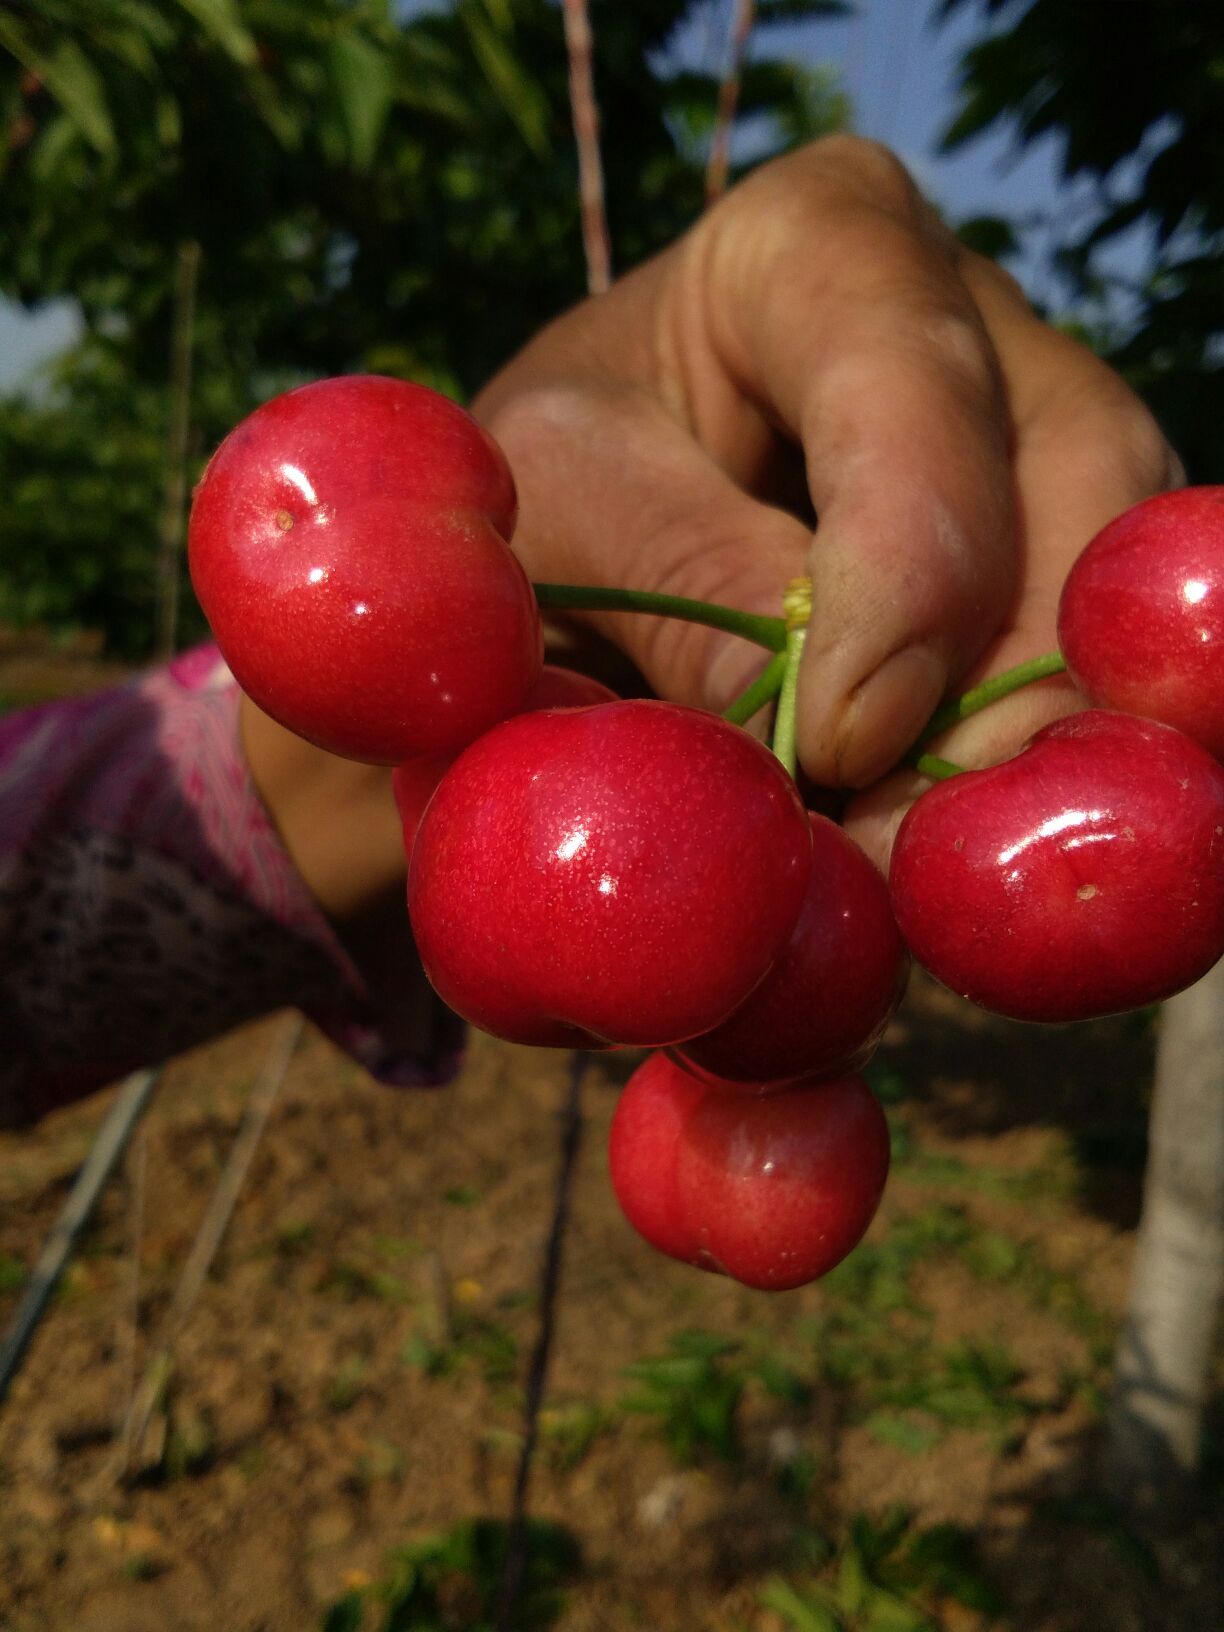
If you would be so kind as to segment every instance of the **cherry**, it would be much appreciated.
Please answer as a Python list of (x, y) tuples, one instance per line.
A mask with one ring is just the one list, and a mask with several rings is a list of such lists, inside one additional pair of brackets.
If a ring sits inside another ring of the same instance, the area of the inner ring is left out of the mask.
[(745, 999), (777, 956), (800, 910), (811, 856), (810, 828), (793, 781), (766, 748), (735, 726), (696, 709), (655, 701), (633, 700), (522, 715), (495, 728), (465, 751), (441, 780), (423, 815), (409, 867), (409, 910), (423, 966), (442, 999), (473, 1024), (512, 1041), (572, 1047), (595, 1041), (664, 1046), (709, 1030)]
[(909, 959), (893, 915), (887, 884), (875, 866), (841, 828), (825, 817), (810, 812), (814, 855), (802, 911), (785, 946), (764, 980), (740, 1007), (717, 1028), (680, 1046), (678, 1052), (687, 1064), (726, 1080), (750, 1085), (754, 1092), (783, 1082), (853, 1071), (869, 1059), (904, 991)]
[[(403, 829), (405, 852), (410, 855), (423, 810), (438, 783), (456, 756), (439, 754), (415, 756), (396, 767), (392, 775), (392, 786)], [(553, 665), (546, 664), (524, 703), (522, 712), (559, 707), (587, 706), (616, 700), (616, 694), (601, 682), (584, 674)]]
[(1073, 566), (1061, 593), (1058, 623), (1059, 646), (1075, 681), (1095, 703), (1164, 721), (1187, 733), (1217, 756), (1224, 759), (1224, 486), (1184, 489), (1160, 494), (1131, 508), (1096, 535)]
[(679, 1154), (688, 1120), (708, 1091), (708, 1084), (655, 1052), (633, 1072), (618, 1100), (609, 1135), (610, 1176), (619, 1204), (629, 1221), (643, 1238), (662, 1253), (693, 1265), (701, 1262), (696, 1238), (679, 1203), (676, 1181)]
[(422, 387), (378, 376), (350, 376), (309, 384), (267, 402), (233, 430), (213, 456), (196, 491), (189, 530), (191, 578), (219, 645), (241, 686), (269, 715), (326, 749), (358, 759), (396, 764), (415, 753), (453, 752), (520, 707), (541, 668), (539, 611), (523, 570), (507, 546), (517, 511), (512, 476), (494, 441), (459, 406)]
[(859, 1242), (878, 1206), (889, 1166), (889, 1135), (883, 1112), (861, 1077), (847, 1076), (822, 1084), (793, 1087), (757, 1099), (693, 1078), (666, 1055), (654, 1054), (634, 1072), (619, 1101), (610, 1133), (609, 1157), (612, 1182), (622, 1209), (637, 1231), (664, 1253), (763, 1290), (794, 1289), (828, 1272)]
[(987, 1009), (1025, 1020), (1064, 1021), (1117, 1012), (1165, 998), (1200, 977), (1224, 952), (1224, 768), (1181, 731), (1139, 717), (1093, 710), (1058, 721), (1038, 732), (1024, 751), (1006, 763), (942, 781), (918, 799), (901, 824), (893, 851), (890, 882), (898, 924), (915, 957), (946, 985)]

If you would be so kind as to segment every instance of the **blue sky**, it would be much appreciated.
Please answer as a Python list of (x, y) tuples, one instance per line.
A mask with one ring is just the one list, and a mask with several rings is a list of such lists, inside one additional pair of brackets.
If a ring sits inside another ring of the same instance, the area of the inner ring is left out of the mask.
[[(954, 219), (985, 212), (1024, 217), (1067, 206), (1058, 173), (1056, 145), (1051, 141), (1031, 148), (1018, 160), (1005, 136), (992, 133), (953, 157), (937, 154), (938, 137), (954, 106), (956, 59), (982, 25), (976, 9), (971, 7), (937, 28), (933, 22), (934, 0), (860, 0), (854, 17), (764, 30), (753, 48), (837, 69), (852, 102), (857, 130), (892, 145), (934, 200)], [(23, 378), (72, 339), (75, 326), (71, 305), (54, 306), (30, 317), (0, 302), (0, 386)], [(711, 0), (705, 12), (676, 44), (676, 58), (717, 68), (734, 0)], [(1034, 262), (1016, 269), (1035, 297), (1045, 295), (1039, 266)]]

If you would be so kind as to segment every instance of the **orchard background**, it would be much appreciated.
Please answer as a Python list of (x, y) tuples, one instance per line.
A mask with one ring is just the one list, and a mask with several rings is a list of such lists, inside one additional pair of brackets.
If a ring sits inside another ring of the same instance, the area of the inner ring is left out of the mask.
[[(874, 1071), (895, 1132), (895, 1173), (868, 1243), (824, 1284), (771, 1300), (657, 1259), (621, 1223), (608, 1189), (602, 1139), (627, 1059), (591, 1067), (537, 1457), (519, 1625), (897, 1632), (923, 1628), (1110, 1629), (1210, 1626), (1221, 1613), (1219, 1424), (1191, 1506), (1144, 1518), (1097, 1492), (1096, 1459), (1138, 1213), (1154, 1016), (1039, 1031), (992, 1021), (918, 981)], [(0, 293), (29, 307), (67, 295), (80, 311), (80, 338), (46, 370), (0, 400), (0, 700), (9, 706), (100, 683), (201, 625), (174, 596), (183, 493), (225, 430), (272, 391), (321, 374), (364, 369), (413, 377), (462, 397), (585, 284), (561, 15), (547, 0), (468, 0), (432, 7), (320, 0), (19, 0), (0, 17)], [(406, 1098), (378, 1088), (311, 1034), (295, 1052), (218, 1260), (160, 1374), (149, 1428), (124, 1479), (113, 1477), (115, 1439), (256, 1078), (285, 1021), (275, 1020), (172, 1064), (0, 1415), (0, 1628), (474, 1628), (493, 1625), (554, 1194), (565, 1058), (478, 1040), (456, 1089)], [(1124, 370), (1153, 406), (1197, 481), (1224, 481), (1224, 22), (1210, 6), (945, 0), (930, 19), (978, 29), (945, 123), (951, 145), (1003, 127), (1017, 144), (1055, 141), (1068, 189), (1023, 219), (949, 217), (973, 244), (1040, 275), (1043, 304)], [(676, 234), (700, 209), (733, 5), (598, 0), (591, 6), (613, 263), (625, 268)], [(821, 36), (848, 9), (828, 0), (760, 0), (740, 91), (732, 170), (857, 119), (836, 64), (819, 66)], [(0, 1321), (10, 1310), (108, 1104), (108, 1095), (0, 1144)], [(708, 71), (678, 66), (672, 44), (704, 32)]]

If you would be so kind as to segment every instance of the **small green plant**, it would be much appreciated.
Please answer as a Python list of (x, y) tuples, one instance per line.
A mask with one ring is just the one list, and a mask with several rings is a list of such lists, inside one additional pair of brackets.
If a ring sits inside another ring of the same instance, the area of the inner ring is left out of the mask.
[(662, 1435), (679, 1462), (691, 1462), (703, 1451), (728, 1461), (737, 1459), (740, 1453), (735, 1421), (745, 1382), (744, 1366), (732, 1362), (739, 1345), (708, 1333), (690, 1330), (673, 1335), (667, 1353), (626, 1367), (626, 1375), (640, 1386), (621, 1401), (624, 1409), (657, 1418)]
[(274, 1249), (280, 1255), (287, 1257), (296, 1257), (304, 1255), (315, 1242), (317, 1235), (317, 1227), (309, 1221), (285, 1221), (277, 1229), (273, 1238)]
[(367, 1440), (364, 1451), (357, 1461), (354, 1471), (354, 1481), (359, 1487), (364, 1489), (378, 1482), (398, 1482), (403, 1476), (407, 1467), (407, 1460), (401, 1448), (393, 1442), (378, 1436), (374, 1436)]
[(542, 1445), (549, 1460), (560, 1469), (570, 1471), (581, 1463), (598, 1437), (606, 1430), (609, 1422), (609, 1413), (597, 1403), (589, 1401), (572, 1401), (550, 1405), (542, 1410), (539, 1417), (539, 1431)]
[(162, 1574), (166, 1566), (162, 1560), (149, 1553), (134, 1553), (124, 1560), (121, 1573), (129, 1580), (140, 1582), (151, 1580)]
[(450, 1205), (461, 1207), (469, 1207), (476, 1204), (480, 1198), (480, 1192), (475, 1187), (468, 1185), (457, 1185), (449, 1188), (443, 1193), (443, 1199)]
[(516, 1380), (518, 1373), (518, 1343), (513, 1333), (488, 1317), (461, 1310), (455, 1313), (453, 1333), (448, 1341), (437, 1341), (420, 1332), (414, 1333), (403, 1346), (400, 1357), (403, 1363), (431, 1377), (456, 1376), (465, 1366), (474, 1366), (491, 1387), (501, 1387)]
[[(412, 1543), (391, 1554), (383, 1581), (346, 1594), (332, 1605), (323, 1619), (321, 1632), (491, 1632), (499, 1609), (510, 1539), (507, 1525), (496, 1521), (474, 1519)], [(542, 1632), (554, 1625), (563, 1607), (563, 1588), (581, 1566), (577, 1540), (563, 1527), (542, 1521), (528, 1521), (520, 1535), (524, 1562), (513, 1622), (517, 1632)]]
[(5, 1252), (0, 1251), (0, 1296), (20, 1290), (24, 1284), (28, 1273), (25, 1266), (20, 1260)]
[(351, 1354), (342, 1360), (329, 1381), (325, 1395), (326, 1404), (332, 1412), (340, 1413), (349, 1410), (363, 1392), (368, 1374), (368, 1361), (363, 1355)]
[(844, 1544), (813, 1579), (797, 1584), (775, 1575), (761, 1590), (760, 1603), (774, 1611), (793, 1632), (937, 1632), (936, 1601), (947, 1598), (982, 1614), (998, 1611), (998, 1598), (978, 1568), (969, 1534), (950, 1524), (915, 1530), (905, 1509), (894, 1509), (878, 1520), (861, 1515), (853, 1520)]
[(411, 1295), (409, 1289), (401, 1279), (380, 1269), (368, 1267), (350, 1260), (340, 1260), (330, 1266), (322, 1283), (322, 1290), (337, 1296), (348, 1303), (367, 1298), (385, 1302), (403, 1303), (409, 1301)]
[(206, 1415), (187, 1407), (171, 1405), (168, 1416), (168, 1424), (161, 1459), (157, 1470), (165, 1481), (170, 1481), (190, 1477), (204, 1472), (211, 1466), (216, 1454), (216, 1441), (212, 1424)]

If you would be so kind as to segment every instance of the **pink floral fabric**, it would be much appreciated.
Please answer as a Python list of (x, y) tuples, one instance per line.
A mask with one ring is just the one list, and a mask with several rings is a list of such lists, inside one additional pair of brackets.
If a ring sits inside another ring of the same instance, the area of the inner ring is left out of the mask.
[(205, 645), (152, 673), (109, 691), (0, 718), (0, 1122), (22, 1123), (122, 1075), (280, 1007), (298, 1006), (373, 1073), (396, 1084), (434, 1084), (453, 1075), (461, 1041), (458, 1024), (442, 1010), (424, 1058), (388, 1050), (364, 983), (291, 863), (250, 781), (238, 741), (238, 690), (216, 648)]

